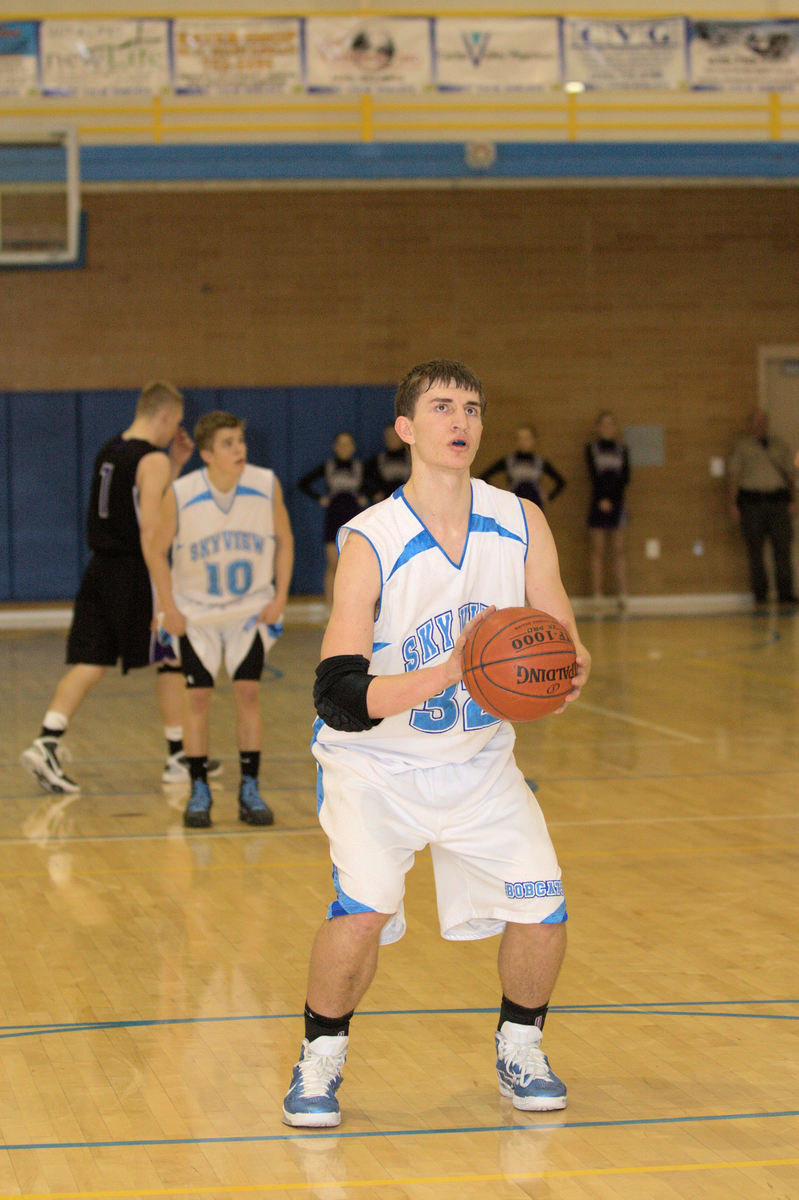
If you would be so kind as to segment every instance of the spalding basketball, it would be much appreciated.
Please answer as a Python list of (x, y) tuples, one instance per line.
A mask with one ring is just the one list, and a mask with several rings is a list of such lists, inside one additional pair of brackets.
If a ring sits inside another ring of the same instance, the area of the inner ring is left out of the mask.
[(577, 671), (575, 647), (566, 628), (549, 614), (536, 609), (509, 606), (494, 612), (481, 622), (467, 641), (463, 656), (463, 681), (471, 697), (486, 711), (497, 717), (516, 722), (533, 721), (559, 708), (570, 690)]

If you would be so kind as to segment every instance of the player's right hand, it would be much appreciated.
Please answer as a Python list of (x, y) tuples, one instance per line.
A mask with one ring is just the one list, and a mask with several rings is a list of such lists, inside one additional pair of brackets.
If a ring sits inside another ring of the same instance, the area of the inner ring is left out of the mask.
[(491, 605), (469, 621), (463, 628), (454, 646), (451, 656), (444, 665), (447, 678), (447, 685), (458, 682), (462, 678), (463, 666), (463, 653), (468, 640), (476, 628), (490, 615), (496, 611), (496, 605)]

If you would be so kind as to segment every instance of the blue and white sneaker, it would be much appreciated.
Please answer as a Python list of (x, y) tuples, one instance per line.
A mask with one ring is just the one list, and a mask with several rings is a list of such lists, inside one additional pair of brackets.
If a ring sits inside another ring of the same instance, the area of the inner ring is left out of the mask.
[(212, 804), (212, 799), (208, 782), (198, 779), (193, 782), (191, 795), (183, 814), (183, 822), (185, 827), (204, 828), (211, 826), (211, 819), (210, 812)]
[(348, 1037), (318, 1037), (311, 1042), (303, 1038), (300, 1060), (293, 1069), (292, 1081), (283, 1103), (283, 1122), (291, 1126), (310, 1127), (330, 1127), (339, 1125), (341, 1118), (336, 1092), (342, 1081), (342, 1071), (347, 1051)]
[(542, 1034), (539, 1028), (506, 1021), (495, 1035), (497, 1054), (497, 1070), (500, 1094), (511, 1099), (515, 1108), (528, 1111), (547, 1111), (563, 1109), (567, 1103), (567, 1090), (565, 1084), (551, 1071), (547, 1058), (540, 1048)]
[(248, 824), (260, 826), (268, 826), (274, 824), (274, 815), (272, 811), (262, 798), (259, 791), (257, 778), (246, 775), (242, 777), (238, 797), (239, 819)]

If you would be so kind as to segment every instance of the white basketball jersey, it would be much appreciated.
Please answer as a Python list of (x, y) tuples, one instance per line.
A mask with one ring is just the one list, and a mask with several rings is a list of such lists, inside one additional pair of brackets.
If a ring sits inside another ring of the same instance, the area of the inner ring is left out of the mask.
[[(528, 547), (528, 533), (522, 505), (517, 496), (477, 479), (471, 480), (472, 504), (467, 537), (461, 561), (453, 563), (411, 508), (402, 489), (357, 516), (338, 532), (340, 548), (351, 530), (366, 537), (379, 560), (382, 583), (369, 672), (378, 675), (397, 674), (435, 664), (450, 655), (463, 626), (480, 611), (493, 604), (499, 608), (525, 605), (525, 563)], [(444, 763), (461, 763), (471, 758), (502, 728), (513, 742), (512, 727), (483, 711), (460, 682), (417, 708), (389, 717), (368, 732), (345, 733), (318, 722), (317, 740), (324, 745), (344, 745), (378, 755), (388, 769), (398, 771)]]
[(226, 512), (214, 497), (205, 468), (196, 470), (176, 480), (173, 485), (177, 506), (177, 530), (172, 547), (172, 583), (176, 605), (192, 624), (223, 623), (231, 619), (257, 614), (274, 597), (274, 473), (270, 470), (247, 464), (237, 484), (231, 506)]

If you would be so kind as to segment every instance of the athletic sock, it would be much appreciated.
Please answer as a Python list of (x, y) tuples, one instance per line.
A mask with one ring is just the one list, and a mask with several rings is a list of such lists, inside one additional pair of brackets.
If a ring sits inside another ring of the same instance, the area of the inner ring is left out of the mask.
[(309, 1043), (320, 1037), (327, 1037), (348, 1036), (350, 1021), (355, 1012), (350, 1012), (340, 1017), (334, 1018), (325, 1017), (312, 1011), (306, 1002), (304, 1011), (305, 1027), (305, 1036)]
[(518, 1024), (538, 1026), (539, 1030), (543, 1028), (548, 1010), (548, 1003), (536, 1008), (529, 1008), (515, 1004), (503, 994), (497, 1030), (501, 1030), (503, 1023), (507, 1021)]
[(247, 776), (258, 777), (260, 765), (260, 751), (239, 751), (240, 768), (242, 777)]
[(199, 780), (207, 783), (207, 757), (204, 755), (196, 757), (187, 756), (187, 761), (190, 777), (192, 783)]
[(65, 715), (53, 710), (48, 710), (45, 714), (39, 737), (57, 739), (62, 736), (67, 728), (68, 720)]
[(164, 733), (168, 746), (168, 753), (170, 757), (183, 751), (183, 731), (181, 726), (164, 726)]

